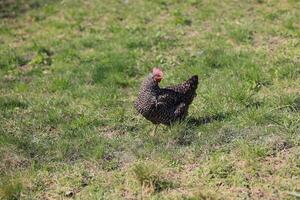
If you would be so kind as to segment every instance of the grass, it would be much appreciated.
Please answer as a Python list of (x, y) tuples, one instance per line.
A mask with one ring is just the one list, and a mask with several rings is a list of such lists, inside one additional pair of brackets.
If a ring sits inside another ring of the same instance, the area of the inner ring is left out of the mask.
[[(77, 0), (54, 1), (18, 0), (4, 0), (0, 5), (0, 180), (0, 199), (218, 199), (297, 199), (300, 191), (300, 119), (300, 47), (299, 0), (246, 1), (170, 0), (87, 1)], [(133, 105), (141, 82), (151, 69), (158, 66), (164, 70), (165, 78), (160, 85), (165, 86), (183, 81), (193, 74), (199, 74), (200, 80), (197, 97), (191, 106), (189, 116), (184, 122), (168, 127), (160, 126), (155, 136), (150, 135), (154, 126), (135, 112)]]

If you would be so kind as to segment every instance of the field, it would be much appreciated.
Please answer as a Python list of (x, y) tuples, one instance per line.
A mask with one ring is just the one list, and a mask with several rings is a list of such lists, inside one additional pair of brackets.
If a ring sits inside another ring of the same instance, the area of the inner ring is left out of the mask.
[[(185, 0), (52, 0), (1, 0), (0, 6), (0, 199), (184, 199), (188, 200), (207, 199), (296, 199), (300, 197), (300, 0)], [(165, 77), (161, 85), (166, 86), (182, 82), (195, 74), (199, 74), (200, 82), (197, 91), (198, 95), (191, 106), (188, 119), (171, 127), (160, 126), (154, 136), (150, 134), (155, 127), (138, 114), (133, 107), (141, 82), (154, 66), (164, 69)]]

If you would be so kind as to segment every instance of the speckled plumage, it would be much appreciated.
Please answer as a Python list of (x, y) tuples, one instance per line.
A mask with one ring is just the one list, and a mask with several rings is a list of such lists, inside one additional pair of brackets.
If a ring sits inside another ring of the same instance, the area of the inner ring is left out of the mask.
[(169, 125), (173, 122), (184, 119), (187, 115), (189, 106), (193, 100), (196, 95), (196, 91), (198, 83), (198, 76), (196, 75), (192, 77), (188, 80), (181, 84), (174, 86), (164, 88), (160, 88), (157, 82), (153, 78), (151, 73), (144, 81), (142, 85), (137, 99), (134, 104), (137, 111), (141, 114), (148, 120), (155, 124), (162, 124)]

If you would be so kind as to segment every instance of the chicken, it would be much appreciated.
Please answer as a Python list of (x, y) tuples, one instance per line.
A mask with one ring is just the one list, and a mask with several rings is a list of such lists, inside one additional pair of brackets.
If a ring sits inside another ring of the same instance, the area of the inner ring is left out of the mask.
[[(139, 92), (137, 99), (134, 104), (137, 111), (154, 124), (158, 125), (159, 124), (170, 125), (176, 121), (184, 119), (187, 115), (189, 106), (193, 100), (196, 95), (196, 91), (198, 83), (198, 75), (193, 76), (186, 81), (178, 85), (164, 88), (159, 88), (159, 83), (163, 78), (163, 73), (159, 68), (154, 68), (152, 74), (149, 75), (144, 81)], [(155, 132), (157, 127), (156, 125)]]

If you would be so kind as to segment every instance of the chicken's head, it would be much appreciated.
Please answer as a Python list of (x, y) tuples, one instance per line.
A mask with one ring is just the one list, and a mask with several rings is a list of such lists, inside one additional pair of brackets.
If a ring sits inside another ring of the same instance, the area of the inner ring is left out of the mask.
[(161, 69), (157, 68), (153, 68), (153, 73), (152, 71), (153, 78), (156, 82), (160, 82), (163, 78), (163, 73)]

